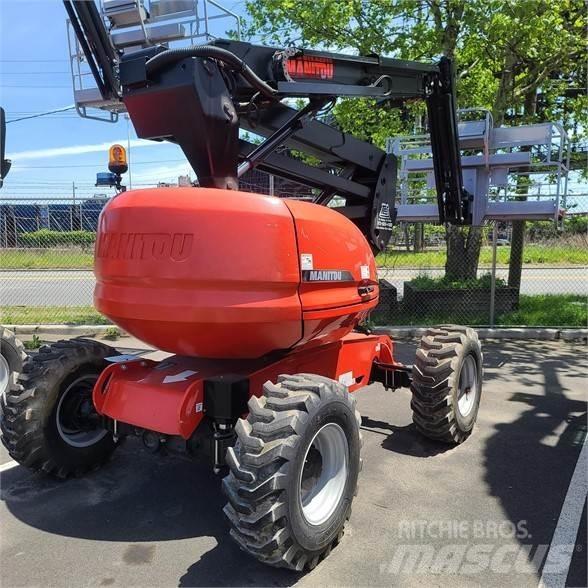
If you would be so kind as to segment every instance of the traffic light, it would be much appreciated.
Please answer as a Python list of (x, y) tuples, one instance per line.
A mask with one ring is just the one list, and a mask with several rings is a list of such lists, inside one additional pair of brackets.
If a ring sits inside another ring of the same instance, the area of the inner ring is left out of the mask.
[(109, 163), (108, 167), (110, 171), (114, 173), (119, 175), (124, 173), (128, 170), (127, 157), (126, 151), (122, 145), (115, 144), (110, 147), (109, 152)]

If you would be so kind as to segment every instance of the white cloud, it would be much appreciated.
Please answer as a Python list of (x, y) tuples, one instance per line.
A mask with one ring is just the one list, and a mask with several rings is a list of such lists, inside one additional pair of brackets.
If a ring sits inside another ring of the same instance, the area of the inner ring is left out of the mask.
[[(34, 160), (52, 158), (98, 152), (106, 153), (113, 144), (118, 143), (126, 147), (127, 143), (127, 139), (120, 139), (117, 141), (112, 141), (94, 144), (77, 145), (62, 147), (58, 147), (18, 152), (8, 154), (7, 158), (19, 163), (26, 160)], [(131, 148), (157, 146), (162, 144), (157, 142), (138, 139), (130, 140)]]

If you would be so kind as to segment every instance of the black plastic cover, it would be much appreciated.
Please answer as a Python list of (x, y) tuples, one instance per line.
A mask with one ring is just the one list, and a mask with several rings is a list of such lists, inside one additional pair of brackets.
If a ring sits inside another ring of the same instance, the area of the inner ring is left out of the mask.
[(228, 374), (210, 378), (204, 381), (204, 408), (206, 416), (214, 420), (229, 421), (235, 420), (248, 411), (247, 404), (249, 397), (249, 380), (240, 375)]

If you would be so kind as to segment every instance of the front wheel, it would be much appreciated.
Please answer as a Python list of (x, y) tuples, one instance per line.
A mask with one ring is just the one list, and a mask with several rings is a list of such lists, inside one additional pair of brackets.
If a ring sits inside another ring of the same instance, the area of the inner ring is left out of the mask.
[(482, 355), (480, 343), (476, 332), (471, 328), (451, 325), (428, 329), (422, 338), (413, 369), (411, 389), (412, 397), (413, 422), (422, 434), (432, 439), (454, 444), (462, 443), (471, 433), (477, 418), (482, 389)]
[(231, 471), (222, 484), (229, 501), (224, 510), (231, 526), (231, 535), (245, 551), (266, 564), (300, 571), (314, 568), (320, 559), (326, 557), (341, 538), (346, 521), (349, 517), (361, 467), (360, 450), (361, 446), (360, 417), (355, 407), (356, 401), (342, 384), (321, 376), (304, 375), (280, 376), (277, 384), (265, 383), (263, 397), (252, 397), (249, 402), (250, 412), (246, 420), (239, 420), (236, 428), (238, 439), (235, 447), (228, 450), (226, 457)]
[(105, 358), (119, 353), (109, 346), (94, 341), (82, 339), (73, 339), (42, 347), (24, 366), (16, 389), (8, 391), (1, 399), (2, 419), (0, 424), (2, 441), (12, 458), (28, 468), (61, 478), (81, 474), (97, 468), (106, 461), (116, 446), (113, 436), (102, 427), (92, 401), (92, 390), (98, 377), (107, 364)]

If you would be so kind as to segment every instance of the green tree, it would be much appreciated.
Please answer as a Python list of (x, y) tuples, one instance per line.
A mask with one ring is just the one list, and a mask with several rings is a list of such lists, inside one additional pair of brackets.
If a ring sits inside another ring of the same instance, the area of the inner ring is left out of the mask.
[[(496, 127), (506, 123), (517, 124), (560, 119), (568, 129), (578, 135), (579, 125), (585, 126), (588, 119), (586, 95), (577, 91), (578, 87), (585, 87), (586, 81), (585, 55), (586, 11), (584, 3), (578, 0), (519, 0), (500, 3), (500, 8), (488, 22), (483, 33), (482, 45), (494, 48), (494, 59), (484, 60), (500, 78), (492, 110)], [(513, 221), (513, 227), (508, 282), (510, 287), (520, 288), (524, 245), (525, 221)], [(516, 189), (522, 199), (526, 199), (530, 183), (528, 175), (522, 174)]]

